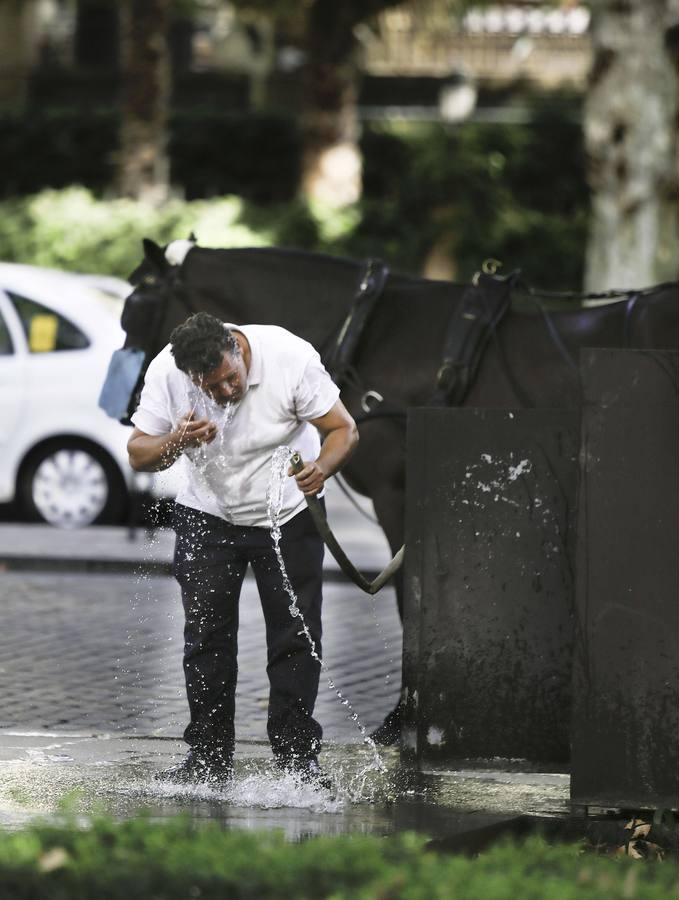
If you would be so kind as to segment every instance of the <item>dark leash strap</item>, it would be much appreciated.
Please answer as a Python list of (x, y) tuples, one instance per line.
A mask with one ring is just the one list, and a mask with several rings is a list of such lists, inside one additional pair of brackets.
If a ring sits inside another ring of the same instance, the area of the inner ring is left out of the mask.
[[(373, 581), (369, 581), (353, 564), (344, 552), (329, 526), (327, 519), (320, 502), (316, 496), (305, 496), (306, 503), (313, 520), (324, 542), (342, 570), (355, 584), (365, 592), (372, 595), (378, 592), (384, 585), (398, 570), (402, 565), (405, 549), (404, 544), (386, 567)], [(299, 452), (294, 452), (291, 457), (291, 464), (293, 473), (297, 474), (305, 465)]]

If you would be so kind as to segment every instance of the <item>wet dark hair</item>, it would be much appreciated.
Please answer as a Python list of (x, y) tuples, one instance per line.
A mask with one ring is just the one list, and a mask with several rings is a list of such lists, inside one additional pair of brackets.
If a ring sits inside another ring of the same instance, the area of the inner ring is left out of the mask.
[(193, 315), (173, 330), (170, 336), (171, 351), (178, 369), (190, 375), (194, 374), (202, 375), (212, 371), (221, 365), (224, 352), (235, 355), (239, 353), (240, 349), (233, 332), (226, 328), (221, 320), (205, 312), (200, 312)]

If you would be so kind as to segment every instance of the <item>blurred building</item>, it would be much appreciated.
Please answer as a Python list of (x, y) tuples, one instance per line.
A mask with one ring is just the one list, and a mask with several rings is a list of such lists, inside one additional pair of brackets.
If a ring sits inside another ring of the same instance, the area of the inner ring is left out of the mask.
[(363, 29), (361, 35), (364, 51), (364, 83), (360, 98), (364, 118), (441, 118), (452, 121), (469, 118), (484, 119), (521, 120), (525, 113), (511, 101), (518, 89), (544, 91), (559, 89), (580, 92), (584, 89), (591, 62), (590, 11), (578, 1), (559, 7), (534, 0), (471, 8), (460, 21), (445, 15), (438, 4), (423, 1), (417, 4), (387, 10), (379, 17), (377, 29)]
[(377, 32), (365, 31), (363, 38), (366, 50), (365, 67), (368, 73), (376, 75), (433, 75), (444, 76), (453, 71), (461, 71), (478, 81), (496, 84), (518, 79), (526, 79), (548, 88), (568, 86), (584, 87), (591, 56), (589, 33), (590, 12), (583, 4), (572, 3), (562, 8), (532, 0), (518, 2), (473, 8), (457, 23), (434, 5), (421, 9), (418, 5), (389, 9), (381, 15)]
[[(360, 26), (356, 33), (362, 50), (363, 83), (359, 100), (362, 117), (465, 118), (473, 107), (486, 107), (485, 95), (519, 83), (543, 90), (584, 87), (591, 56), (588, 7), (577, 0), (567, 0), (559, 6), (538, 0), (520, 0), (471, 8), (461, 20), (444, 11), (446, 5), (429, 0), (413, 0), (383, 13), (373, 24)], [(114, 100), (119, 51), (116, 3), (97, 0), (0, 0), (0, 105), (5, 108), (21, 106), (31, 95), (35, 102), (57, 103), (60, 83), (64, 93), (77, 101), (81, 92), (97, 93), (106, 101)], [(191, 15), (175, 13), (169, 37), (175, 80), (175, 104), (192, 106), (198, 93), (203, 104), (213, 102), (243, 111), (268, 103), (294, 109), (299, 90), (298, 75), (305, 56), (291, 35), (276, 34), (264, 17), (245, 19), (223, 0), (200, 0)]]

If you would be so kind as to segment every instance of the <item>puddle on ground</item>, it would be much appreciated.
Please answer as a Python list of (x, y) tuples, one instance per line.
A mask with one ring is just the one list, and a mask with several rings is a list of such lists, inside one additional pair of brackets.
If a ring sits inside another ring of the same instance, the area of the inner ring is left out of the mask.
[(47, 753), (27, 755), (29, 749), (41, 749), (33, 738), (11, 759), (5, 759), (0, 770), (0, 827), (20, 828), (36, 818), (58, 818), (65, 808), (80, 820), (102, 813), (121, 819), (145, 815), (157, 821), (182, 813), (198, 822), (212, 820), (229, 829), (278, 829), (294, 842), (309, 836), (355, 833), (385, 835), (404, 830), (415, 830), (433, 837), (442, 837), (519, 814), (566, 815), (569, 810), (569, 778), (562, 773), (524, 773), (499, 767), (421, 773), (402, 769), (396, 749), (379, 749), (385, 770), (366, 769), (366, 748), (360, 745), (328, 745), (321, 756), (323, 768), (333, 781), (333, 790), (306, 785), (273, 769), (268, 745), (251, 743), (237, 753), (235, 782), (221, 789), (206, 787), (187, 788), (153, 781), (154, 773), (175, 761), (184, 748), (172, 741), (85, 738), (68, 742), (68, 755), (50, 739)]

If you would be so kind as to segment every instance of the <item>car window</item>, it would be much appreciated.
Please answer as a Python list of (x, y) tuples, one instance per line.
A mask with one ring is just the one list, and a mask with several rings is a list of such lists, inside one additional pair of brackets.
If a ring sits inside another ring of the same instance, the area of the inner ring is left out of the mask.
[(12, 342), (8, 327), (0, 311), (0, 356), (7, 355), (12, 355), (14, 351)]
[(9, 297), (15, 308), (23, 326), (30, 352), (38, 353), (87, 348), (90, 343), (86, 335), (69, 320), (40, 303), (7, 291)]

